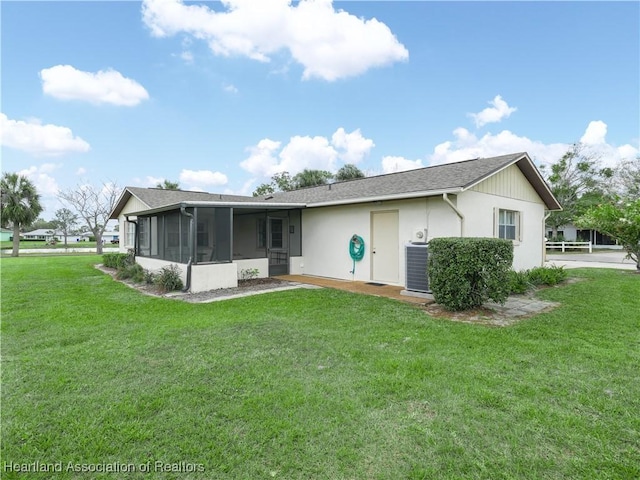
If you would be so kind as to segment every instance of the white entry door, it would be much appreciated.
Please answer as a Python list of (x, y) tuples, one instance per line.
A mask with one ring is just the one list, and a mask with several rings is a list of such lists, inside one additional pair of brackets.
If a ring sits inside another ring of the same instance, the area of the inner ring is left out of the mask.
[(372, 243), (371, 247), (372, 269), (371, 275), (372, 281), (383, 283), (399, 283), (399, 230), (398, 211), (371, 212), (372, 226)]

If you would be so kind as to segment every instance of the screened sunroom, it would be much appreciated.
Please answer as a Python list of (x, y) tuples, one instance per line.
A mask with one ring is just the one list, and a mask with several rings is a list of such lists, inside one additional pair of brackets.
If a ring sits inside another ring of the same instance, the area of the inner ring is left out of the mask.
[(249, 202), (236, 204), (183, 202), (179, 204), (127, 215), (127, 221), (135, 225), (135, 249), (136, 261), (146, 269), (156, 270), (168, 264), (178, 264), (182, 271), (184, 284), (192, 291), (200, 291), (237, 286), (237, 279), (242, 277), (245, 271), (257, 271), (259, 277), (289, 273), (290, 257), (301, 257), (301, 210), (290, 204), (266, 206)]

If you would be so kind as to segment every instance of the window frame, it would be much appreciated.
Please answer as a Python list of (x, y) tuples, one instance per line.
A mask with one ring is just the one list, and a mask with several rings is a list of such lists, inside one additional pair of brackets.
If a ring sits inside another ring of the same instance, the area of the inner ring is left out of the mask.
[[(510, 240), (515, 244), (520, 244), (522, 237), (522, 219), (523, 215), (522, 211), (505, 208), (495, 208), (495, 217), (494, 236), (501, 239)], [(513, 238), (507, 237), (508, 229), (513, 229)], [(513, 214), (513, 219), (503, 218), (503, 213), (505, 217), (509, 214)]]

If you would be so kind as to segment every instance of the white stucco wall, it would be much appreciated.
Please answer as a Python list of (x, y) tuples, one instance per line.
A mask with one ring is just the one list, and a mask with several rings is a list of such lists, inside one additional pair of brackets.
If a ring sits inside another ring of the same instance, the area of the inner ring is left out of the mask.
[(494, 209), (506, 209), (521, 212), (521, 241), (514, 243), (514, 257), (513, 270), (529, 269), (543, 264), (544, 248), (544, 219), (545, 213), (544, 204), (470, 191), (468, 191), (458, 196), (457, 206), (465, 216), (465, 236), (484, 237), (495, 237), (494, 216)]
[(304, 256), (295, 256), (289, 258), (289, 273), (292, 275), (302, 275), (305, 273), (304, 264)]
[[(458, 236), (460, 229), (457, 217), (451, 208), (443, 202), (442, 197), (432, 197), (399, 201), (307, 209), (302, 211), (302, 246), (303, 261), (297, 260), (291, 263), (292, 272), (296, 263), (296, 269), (304, 274), (360, 281), (371, 281), (371, 213), (377, 211), (398, 211), (399, 245), (397, 256), (399, 271), (398, 285), (405, 285), (405, 244), (413, 241), (416, 230), (427, 230), (427, 237)], [(354, 264), (349, 254), (349, 240), (355, 234), (361, 236), (365, 243), (365, 254), (363, 259), (356, 263), (355, 276), (350, 273)]]
[(183, 283), (186, 284), (186, 265), (169, 261), (152, 258), (136, 256), (135, 259), (137, 263), (143, 267), (143, 268), (152, 272), (158, 272), (162, 268), (174, 264), (179, 268), (180, 272), (180, 276)]
[(192, 265), (191, 282), (190, 291), (194, 293), (223, 288), (230, 288), (237, 287), (238, 283), (238, 265), (235, 263), (223, 263), (219, 264)]
[[(398, 211), (399, 244), (398, 255), (399, 279), (397, 284), (405, 285), (405, 245), (413, 240), (416, 230), (426, 229), (428, 239), (440, 237), (461, 236), (461, 220), (451, 207), (440, 196), (434, 197), (380, 203), (314, 208), (302, 210), (302, 233), (303, 257), (291, 258), (291, 273), (297, 273), (350, 280), (371, 281), (371, 211)], [(544, 249), (543, 204), (473, 191), (466, 191), (457, 196), (449, 196), (464, 216), (464, 237), (494, 237), (494, 209), (499, 208), (519, 211), (522, 215), (522, 240), (514, 245), (514, 269), (518, 270), (542, 265)], [(366, 247), (364, 259), (356, 263), (355, 275), (350, 274), (354, 263), (349, 254), (349, 240), (354, 233), (364, 238)]]
[(258, 274), (256, 278), (264, 278), (268, 277), (268, 258), (260, 258), (258, 259), (252, 259), (234, 260), (233, 263), (237, 265), (237, 278), (241, 279), (242, 270), (258, 269)]
[[(239, 264), (233, 263), (223, 263), (217, 264), (192, 265), (190, 291), (194, 293), (216, 289), (237, 287), (238, 273)], [(135, 261), (144, 268), (153, 272), (157, 272), (163, 267), (173, 264), (177, 266), (180, 271), (180, 278), (185, 286), (187, 279), (186, 277), (187, 265), (168, 261), (138, 256)]]
[(145, 203), (141, 201), (135, 196), (131, 196), (118, 217), (120, 239), (119, 248), (120, 253), (126, 253), (130, 249), (134, 248), (134, 245), (127, 244), (127, 238), (125, 234), (126, 230), (126, 215), (131, 212), (141, 211), (150, 208)]

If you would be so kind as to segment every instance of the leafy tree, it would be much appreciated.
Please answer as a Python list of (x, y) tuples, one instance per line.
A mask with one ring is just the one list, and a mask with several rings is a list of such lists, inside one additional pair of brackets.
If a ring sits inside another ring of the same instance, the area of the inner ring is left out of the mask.
[(0, 183), (0, 212), (2, 225), (11, 223), (13, 227), (13, 233), (12, 256), (16, 258), (19, 254), (20, 230), (22, 226), (31, 224), (43, 210), (43, 208), (40, 203), (40, 196), (37, 192), (35, 185), (24, 176), (13, 173), (4, 173)]
[(323, 170), (305, 169), (301, 172), (300, 172), (293, 177), (293, 183), (296, 188), (302, 188), (322, 185), (326, 185), (333, 177), (333, 173)]
[(67, 241), (68, 237), (76, 226), (78, 222), (78, 215), (75, 214), (70, 210), (66, 208), (60, 208), (55, 213), (55, 229), (60, 231), (63, 235), (65, 248), (68, 243)]
[(350, 179), (364, 178), (365, 174), (356, 166), (353, 164), (346, 164), (341, 167), (335, 175), (335, 179), (339, 181), (352, 180)]
[(296, 188), (288, 172), (284, 171), (276, 174), (272, 176), (272, 180), (274, 183), (278, 191), (290, 191)]
[(157, 183), (156, 188), (168, 190), (178, 190), (179, 188), (179, 182), (173, 182), (165, 179), (162, 183)]
[(564, 210), (551, 212), (546, 224), (552, 228), (552, 236), (556, 238), (559, 227), (571, 223), (594, 202), (594, 198), (600, 201), (605, 194), (605, 181), (613, 177), (613, 169), (599, 167), (599, 157), (589, 152), (583, 144), (577, 142), (566, 152), (560, 160), (551, 166), (551, 171), (547, 179), (553, 193)]
[(73, 207), (84, 221), (94, 236), (97, 243), (97, 253), (102, 255), (102, 235), (106, 229), (110, 214), (113, 209), (120, 194), (121, 189), (112, 183), (106, 183), (99, 187), (89, 184), (77, 186), (75, 190), (62, 191), (58, 194), (59, 198)]
[(635, 199), (640, 198), (640, 156), (635, 157), (637, 158), (631, 159), (623, 160), (619, 165), (615, 172), (616, 185), (621, 196), (625, 198)]
[(290, 176), (288, 172), (284, 171), (279, 173), (274, 174), (271, 178), (271, 182), (259, 185), (253, 193), (253, 197), (258, 196), (266, 195), (274, 193), (278, 191), (289, 191), (294, 189), (295, 187)]
[(256, 188), (253, 193), (254, 197), (267, 195), (271, 194), (275, 192), (275, 188), (273, 184), (274, 183), (263, 183)]
[(273, 175), (270, 183), (264, 183), (258, 186), (253, 192), (253, 196), (257, 196), (266, 195), (280, 191), (289, 191), (302, 188), (327, 184), (334, 176), (329, 171), (309, 169), (305, 169), (292, 178), (288, 172), (283, 172)]
[(627, 258), (631, 258), (636, 264), (637, 272), (640, 273), (640, 197), (633, 200), (619, 198), (614, 202), (607, 202), (590, 208), (575, 222), (578, 226), (597, 230), (617, 240), (627, 252)]
[(54, 230), (56, 229), (55, 221), (47, 221), (40, 217), (33, 222), (29, 225), (24, 225), (24, 228), (27, 228), (31, 230), (43, 229)]

